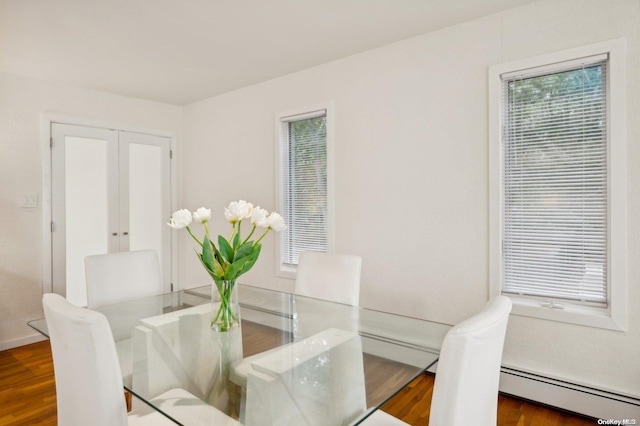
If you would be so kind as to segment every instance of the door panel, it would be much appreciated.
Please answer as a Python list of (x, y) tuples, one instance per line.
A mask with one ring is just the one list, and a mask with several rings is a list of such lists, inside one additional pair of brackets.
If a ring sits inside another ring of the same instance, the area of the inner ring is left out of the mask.
[(120, 220), (124, 236), (121, 240), (121, 250), (157, 249), (159, 257), (165, 290), (170, 292), (170, 229), (166, 224), (171, 214), (170, 181), (170, 138), (130, 132), (120, 132), (120, 172), (120, 187), (122, 207), (120, 213)]
[(170, 233), (166, 223), (171, 212), (170, 181), (170, 139), (151, 135), (53, 123), (52, 128), (52, 269), (53, 292), (65, 295), (73, 304), (86, 305), (86, 285), (84, 267), (84, 258), (89, 255), (131, 250), (148, 249), (157, 250), (162, 270), (164, 290), (170, 292), (171, 266)]
[(118, 224), (117, 217), (118, 207), (117, 186), (111, 177), (117, 172), (117, 132), (107, 130), (64, 125), (55, 125), (52, 130), (52, 183), (52, 218), (54, 225), (52, 239), (53, 291), (65, 295), (73, 304), (86, 305), (86, 288), (84, 266), (84, 259), (87, 255), (118, 251), (118, 238), (111, 233), (117, 232)]

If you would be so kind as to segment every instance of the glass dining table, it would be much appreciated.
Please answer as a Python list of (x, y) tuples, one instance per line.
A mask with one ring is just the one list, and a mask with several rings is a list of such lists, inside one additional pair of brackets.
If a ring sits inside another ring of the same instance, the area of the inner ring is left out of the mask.
[[(241, 327), (225, 333), (211, 330), (211, 285), (95, 308), (106, 316), (111, 326), (118, 354), (125, 389), (178, 424), (191, 425), (221, 425), (220, 421), (191, 415), (182, 415), (189, 410), (167, 411), (165, 400), (156, 397), (171, 389), (181, 388), (224, 414), (231, 424), (250, 426), (289, 425), (358, 425), (416, 377), (435, 363), (449, 325), (239, 284)], [(46, 320), (29, 321), (31, 327), (48, 336)], [(193, 400), (173, 401), (172, 407), (191, 404)]]

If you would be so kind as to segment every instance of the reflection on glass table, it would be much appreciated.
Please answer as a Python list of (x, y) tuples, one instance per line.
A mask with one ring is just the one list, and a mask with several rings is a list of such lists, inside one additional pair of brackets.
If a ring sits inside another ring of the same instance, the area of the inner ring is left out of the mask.
[[(210, 329), (212, 311), (210, 286), (187, 290), (96, 308), (107, 317), (112, 328), (127, 390), (158, 409), (155, 397), (172, 388), (182, 388), (248, 426), (294, 425), (357, 425), (423, 371), (436, 362), (442, 341), (450, 326), (291, 294), (240, 285), (241, 328), (223, 334)], [(230, 379), (230, 365), (246, 357), (264, 352), (252, 362), (246, 385), (239, 386)], [(212, 419), (172, 419), (180, 424), (212, 425)], [(46, 321), (38, 320), (28, 324), (47, 336)]]

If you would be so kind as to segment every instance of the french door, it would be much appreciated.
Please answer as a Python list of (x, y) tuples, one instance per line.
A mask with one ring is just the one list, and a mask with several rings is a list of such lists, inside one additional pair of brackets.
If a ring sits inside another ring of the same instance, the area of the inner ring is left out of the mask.
[(86, 305), (86, 287), (84, 267), (84, 258), (89, 255), (141, 249), (156, 249), (161, 265), (164, 290), (170, 292), (171, 267), (170, 230), (166, 223), (171, 214), (170, 177), (170, 138), (108, 129), (51, 123), (52, 193), (51, 199), (52, 219), (52, 291), (66, 296), (68, 300), (77, 305)]

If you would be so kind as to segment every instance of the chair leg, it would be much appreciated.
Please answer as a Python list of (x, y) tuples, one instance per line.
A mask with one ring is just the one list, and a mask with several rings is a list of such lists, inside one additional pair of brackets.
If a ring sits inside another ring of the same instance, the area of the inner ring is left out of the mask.
[(132, 395), (130, 392), (126, 391), (125, 390), (124, 395), (126, 406), (126, 408), (127, 412), (131, 412), (132, 408)]

